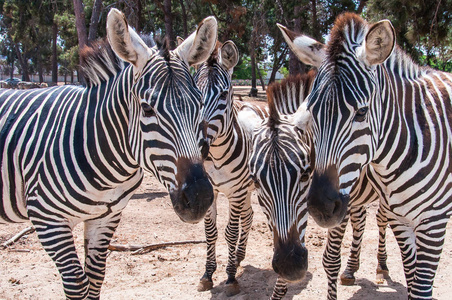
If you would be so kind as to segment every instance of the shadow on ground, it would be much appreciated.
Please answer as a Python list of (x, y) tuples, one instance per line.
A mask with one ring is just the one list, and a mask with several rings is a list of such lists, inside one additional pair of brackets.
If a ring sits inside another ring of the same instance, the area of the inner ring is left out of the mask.
[[(241, 273), (237, 278), (240, 285), (241, 291), (239, 294), (228, 298), (225, 293), (226, 280), (216, 283), (214, 281), (214, 288), (210, 291), (212, 295), (211, 298), (216, 300), (225, 299), (243, 300), (260, 299), (268, 299), (272, 296), (273, 289), (277, 279), (277, 275), (272, 269), (263, 269), (257, 268), (251, 265), (245, 265)], [(288, 285), (288, 291), (284, 299), (293, 299), (294, 296), (299, 294), (307, 285), (312, 278), (312, 274), (308, 271), (305, 278), (300, 283), (292, 283)]]
[(356, 280), (356, 285), (360, 287), (360, 289), (354, 293), (354, 295), (349, 299), (354, 300), (370, 299), (375, 300), (392, 300), (407, 299), (407, 291), (405, 285), (398, 282), (394, 282), (389, 278), (387, 278), (387, 284), (377, 284), (370, 280), (363, 278)]
[(149, 202), (157, 198), (161, 198), (165, 197), (169, 195), (167, 192), (151, 192), (147, 193), (137, 193), (132, 196), (131, 199), (144, 199), (148, 202)]

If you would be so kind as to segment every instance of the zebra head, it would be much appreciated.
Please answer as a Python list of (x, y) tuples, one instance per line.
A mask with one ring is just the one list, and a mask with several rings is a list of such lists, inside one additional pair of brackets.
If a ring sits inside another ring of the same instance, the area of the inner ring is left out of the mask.
[(327, 46), (319, 46), (319, 43), (289, 31), (284, 34), (286, 40), (302, 61), (306, 56), (313, 57), (316, 49), (318, 56), (317, 62), (320, 67), (311, 93), (308, 98), (308, 108), (313, 117), (312, 127), (315, 157), (315, 167), (308, 197), (308, 210), (318, 224), (324, 227), (331, 227), (340, 223), (346, 214), (351, 189), (358, 180), (364, 167), (372, 161), (380, 138), (382, 110), (391, 109), (384, 106), (383, 94), (387, 93), (387, 87), (379, 86), (377, 78), (383, 74), (380, 66), (392, 53), (395, 42), (394, 30), (390, 22), (385, 20), (370, 26), (356, 14), (347, 13), (338, 17), (332, 30)]
[(197, 88), (189, 72), (188, 66), (201, 63), (208, 58), (216, 43), (217, 25), (215, 18), (209, 17), (202, 21), (195, 32), (172, 52), (164, 46), (161, 50), (156, 47), (149, 48), (131, 27), (127, 23), (123, 14), (115, 9), (111, 9), (107, 19), (107, 36), (112, 48), (118, 57), (129, 63), (130, 85), (122, 87), (129, 90), (129, 143), (134, 157), (140, 166), (153, 174), (168, 189), (174, 209), (183, 221), (194, 222), (201, 220), (213, 201), (213, 190), (203, 166), (198, 139), (201, 128), (200, 114), (202, 101), (200, 92)]
[(202, 111), (202, 118), (206, 125), (202, 140), (202, 152), (206, 157), (208, 153), (208, 146), (212, 144), (219, 135), (226, 134), (226, 129), (231, 128), (230, 123), (232, 120), (233, 89), (231, 81), (233, 69), (237, 63), (239, 58), (239, 52), (233, 41), (227, 41), (223, 44), (217, 43), (217, 46), (207, 61), (200, 65), (194, 77), (194, 79), (201, 91), (203, 96), (203, 102), (204, 106)]
[(270, 114), (268, 118), (263, 121), (251, 107), (244, 106), (238, 114), (239, 123), (244, 130), (247, 137), (251, 142), (251, 148), (249, 160), (249, 170), (257, 192), (258, 199), (272, 231), (274, 240), (274, 253), (272, 263), (274, 271), (287, 281), (297, 281), (303, 279), (306, 273), (308, 262), (307, 250), (304, 243), (304, 238), (308, 215), (306, 199), (311, 173), (309, 152), (310, 146), (310, 139), (306, 131), (310, 116), (306, 109), (306, 103), (299, 107), (298, 115), (282, 115), (278, 111), (272, 95), (271, 96), (271, 85), (267, 91)]

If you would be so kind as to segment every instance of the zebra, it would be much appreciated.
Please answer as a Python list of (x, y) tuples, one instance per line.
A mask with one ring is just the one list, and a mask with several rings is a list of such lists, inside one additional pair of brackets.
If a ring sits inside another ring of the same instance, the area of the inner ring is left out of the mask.
[[(327, 46), (317, 48), (324, 58), (311, 93), (308, 97), (308, 108), (312, 116), (312, 130), (314, 139), (315, 167), (308, 198), (308, 210), (319, 225), (326, 227), (335, 226), (343, 220), (351, 200), (350, 191), (365, 170), (368, 179), (377, 192), (389, 224), (400, 247), (409, 299), (431, 299), (434, 279), (444, 242), (446, 225), (450, 217), (452, 204), (449, 187), (451, 183), (449, 155), (452, 135), (448, 118), (451, 114), (452, 80), (451, 74), (419, 66), (396, 45), (394, 29), (388, 19), (370, 25), (357, 15), (347, 13), (337, 18)], [(293, 43), (300, 53), (312, 53), (312, 43)]]
[(229, 218), (225, 233), (228, 249), (228, 263), (226, 269), (228, 278), (226, 282), (226, 295), (231, 296), (240, 292), (239, 284), (235, 278), (238, 266), (245, 256), (246, 246), (253, 217), (250, 199), (251, 195), (249, 174), (247, 163), (249, 149), (242, 130), (237, 124), (236, 113), (242, 103), (233, 101), (233, 88), (231, 79), (233, 70), (239, 59), (239, 52), (234, 42), (227, 40), (224, 44), (219, 43), (208, 60), (199, 66), (195, 74), (194, 79), (202, 93), (203, 99), (202, 119), (205, 123), (204, 133), (201, 146), (202, 152), (205, 157), (204, 166), (214, 187), (214, 202), (204, 218), (207, 247), (207, 255), (205, 271), (198, 285), (198, 291), (212, 290), (213, 284), (212, 276), (217, 268), (215, 247), (218, 234), (216, 223), (216, 201), (218, 193), (222, 193), (229, 199)]
[[(355, 281), (354, 273), (359, 269), (359, 261), (361, 248), (361, 244), (366, 220), (366, 211), (365, 206), (369, 203), (379, 200), (378, 194), (369, 181), (366, 174), (368, 166), (366, 166), (357, 184), (354, 185), (350, 195), (352, 205), (348, 207), (348, 212), (340, 225), (329, 229), (327, 243), (324, 253), (323, 263), (328, 277), (328, 296), (334, 299), (336, 296), (336, 285), (341, 263), (341, 244), (349, 218), (351, 223), (353, 232), (353, 238), (351, 246), (350, 254), (345, 271), (340, 275), (341, 284), (346, 285), (353, 285)], [(277, 24), (281, 31), (286, 41), (294, 53), (306, 64), (312, 65), (318, 69), (320, 67), (326, 56), (324, 49), (324, 45), (306, 36), (299, 34), (288, 29), (281, 24)], [(389, 276), (389, 270), (387, 266), (386, 239), (386, 230), (388, 223), (384, 208), (380, 205), (377, 212), (377, 222), (379, 233), (379, 239), (377, 257), (377, 282), (380, 282)], [(305, 46), (309, 48), (304, 49)]]
[[(120, 220), (121, 212), (142, 181), (144, 170), (151, 172), (169, 191), (174, 210), (183, 221), (193, 223), (201, 220), (213, 201), (213, 190), (203, 166), (199, 145), (201, 94), (190, 75), (188, 66), (200, 63), (208, 58), (216, 42), (217, 23), (214, 17), (204, 19), (193, 34), (175, 50), (148, 48), (126, 21), (125, 17), (118, 9), (111, 9), (107, 18), (107, 42), (100, 42), (82, 51), (87, 87), (66, 86), (35, 90), (0, 90), (1, 189), (0, 222), (20, 222), (29, 219), (35, 227), (39, 240), (56, 265), (62, 279), (65, 294), (68, 299), (98, 299), (105, 272), (108, 245)], [(85, 264), (83, 269), (77, 256), (71, 229), (79, 222), (84, 222)]]
[[(306, 200), (311, 174), (310, 151), (311, 139), (307, 129), (310, 116), (306, 109), (306, 103), (302, 104), (309, 91), (315, 72), (311, 72), (303, 76), (289, 77), (281, 82), (270, 85), (267, 90), (269, 116), (263, 120), (255, 111), (247, 107), (242, 108), (238, 116), (240, 125), (244, 128), (251, 145), (248, 163), (252, 179), (256, 189), (260, 206), (267, 218), (269, 227), (273, 233), (274, 245), (274, 253), (271, 265), (278, 276), (271, 299), (280, 299), (287, 293), (287, 281), (297, 281), (304, 278), (308, 267), (308, 255), (304, 239), (308, 214)], [(292, 114), (298, 107), (298, 117)]]

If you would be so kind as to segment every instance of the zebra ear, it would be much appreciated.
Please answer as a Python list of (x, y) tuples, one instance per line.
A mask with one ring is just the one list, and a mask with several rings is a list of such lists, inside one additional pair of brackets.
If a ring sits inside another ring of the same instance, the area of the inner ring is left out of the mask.
[(238, 113), (237, 120), (239, 125), (243, 130), (245, 134), (247, 139), (250, 141), (253, 139), (255, 132), (256, 129), (263, 124), (263, 121), (257, 113), (252, 109), (248, 107), (244, 106)]
[(377, 65), (383, 63), (391, 54), (395, 46), (395, 31), (390, 21), (388, 20), (384, 20), (372, 25), (369, 30), (366, 36), (365, 40), (363, 44), (357, 51), (357, 55), (366, 65), (371, 66)]
[(296, 55), (304, 64), (311, 65), (318, 68), (326, 58), (326, 50), (325, 45), (309, 37), (295, 32), (288, 29), (284, 26), (277, 23), (277, 25), (281, 31), (285, 40), (291, 49)]
[(234, 42), (229, 40), (225, 42), (222, 46), (220, 50), (220, 54), (221, 64), (229, 70), (232, 71), (233, 68), (237, 65), (239, 57), (239, 54), (238, 49)]
[(214, 48), (216, 44), (217, 36), (217, 27), (218, 27), (216, 19), (211, 16), (204, 19), (199, 25), (196, 31), (194, 32), (177, 47), (174, 51), (175, 54), (184, 61), (190, 66), (202, 63), (203, 62), (208, 59)]
[(301, 131), (306, 132), (311, 123), (311, 115), (307, 108), (307, 103), (308, 102), (304, 101), (297, 110), (293, 116), (294, 116), (294, 125), (301, 130)]
[(145, 65), (150, 55), (148, 51), (149, 49), (144, 42), (139, 36), (128, 24), (124, 14), (115, 8), (112, 8), (107, 17), (107, 38), (113, 50), (118, 57), (132, 64), (135, 68), (140, 69)]

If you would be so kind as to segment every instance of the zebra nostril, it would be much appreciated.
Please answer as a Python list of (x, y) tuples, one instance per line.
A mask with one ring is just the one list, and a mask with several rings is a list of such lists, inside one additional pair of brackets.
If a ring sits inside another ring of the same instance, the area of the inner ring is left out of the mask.
[(202, 139), (201, 142), (202, 147), (201, 150), (202, 159), (204, 159), (204, 160), (208, 157), (210, 149), (209, 144), (206, 139)]
[(338, 199), (334, 201), (334, 205), (332, 213), (334, 214), (332, 215), (334, 215), (338, 214), (341, 208), (342, 204), (340, 200), (341, 199)]

